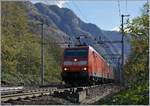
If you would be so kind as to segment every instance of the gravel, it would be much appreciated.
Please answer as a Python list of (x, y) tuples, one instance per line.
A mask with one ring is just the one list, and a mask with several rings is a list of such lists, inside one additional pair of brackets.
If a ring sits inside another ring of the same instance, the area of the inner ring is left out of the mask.
[[(43, 96), (41, 97), (31, 98), (27, 99), (23, 99), (16, 101), (10, 101), (6, 104), (17, 105), (70, 105), (74, 103), (71, 103), (71, 102), (64, 99), (51, 96)], [(1, 104), (6, 105), (4, 103)]]

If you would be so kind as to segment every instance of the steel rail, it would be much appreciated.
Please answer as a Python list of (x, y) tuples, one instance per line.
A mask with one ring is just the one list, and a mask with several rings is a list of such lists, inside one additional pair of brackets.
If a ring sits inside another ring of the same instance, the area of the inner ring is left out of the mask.
[(52, 95), (56, 92), (60, 93), (63, 92), (67, 91), (70, 92), (78, 92), (90, 89), (93, 89), (101, 86), (102, 87), (105, 89), (106, 86), (110, 86), (113, 84), (111, 83), (109, 84), (95, 85), (91, 86), (77, 87), (63, 88), (59, 89), (53, 88), (48, 88), (40, 89), (42, 88), (38, 89), (26, 90), (21, 93), (9, 94), (5, 95), (1, 95), (1, 102), (6, 102), (10, 100), (10, 101), (28, 98), (43, 96), (48, 95)]

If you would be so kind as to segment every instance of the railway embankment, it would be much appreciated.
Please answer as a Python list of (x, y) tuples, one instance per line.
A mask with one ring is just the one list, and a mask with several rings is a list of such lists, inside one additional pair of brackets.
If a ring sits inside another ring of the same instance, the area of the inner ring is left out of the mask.
[(2, 95), (2, 104), (22, 105), (49, 105), (60, 104), (64, 105), (71, 104), (92, 104), (107, 96), (120, 91), (122, 88), (119, 86), (112, 84), (105, 84), (103, 85), (98, 85), (87, 87), (82, 87), (64, 88), (59, 89), (61, 88), (55, 89), (51, 88), (35, 89), (37, 90), (31, 89), (33, 90), (24, 91), (14, 94), (6, 95)]

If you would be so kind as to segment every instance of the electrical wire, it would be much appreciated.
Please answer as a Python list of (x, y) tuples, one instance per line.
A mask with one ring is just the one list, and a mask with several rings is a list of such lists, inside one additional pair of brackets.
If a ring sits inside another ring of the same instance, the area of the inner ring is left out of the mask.
[(76, 5), (75, 1), (71, 0), (72, 2), (72, 3), (77, 10), (77, 12), (78, 10), (81, 16), (82, 16), (85, 21), (88, 21), (86, 17), (81, 11), (77, 4)]
[(126, 14), (128, 14), (127, 11), (128, 13), (127, 7), (128, 9), (127, 4), (127, 0), (124, 2), (126, 2), (125, 5), (126, 3), (126, 7), (125, 11), (126, 9)]
[(121, 16), (120, 4), (120, 0), (118, 0), (118, 5), (119, 17)]

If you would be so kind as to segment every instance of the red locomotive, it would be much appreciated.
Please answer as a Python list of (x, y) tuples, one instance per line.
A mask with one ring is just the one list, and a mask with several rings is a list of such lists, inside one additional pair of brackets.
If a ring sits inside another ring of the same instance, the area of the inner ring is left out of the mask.
[(64, 57), (62, 65), (62, 71), (61, 76), (62, 74), (62, 79), (65, 83), (70, 84), (88, 84), (99, 83), (97, 84), (111, 82), (114, 80), (114, 74), (112, 69), (109, 65), (103, 58), (100, 54), (96, 52), (96, 50), (90, 46), (82, 46), (84, 47), (72, 48), (66, 48), (64, 51)]

